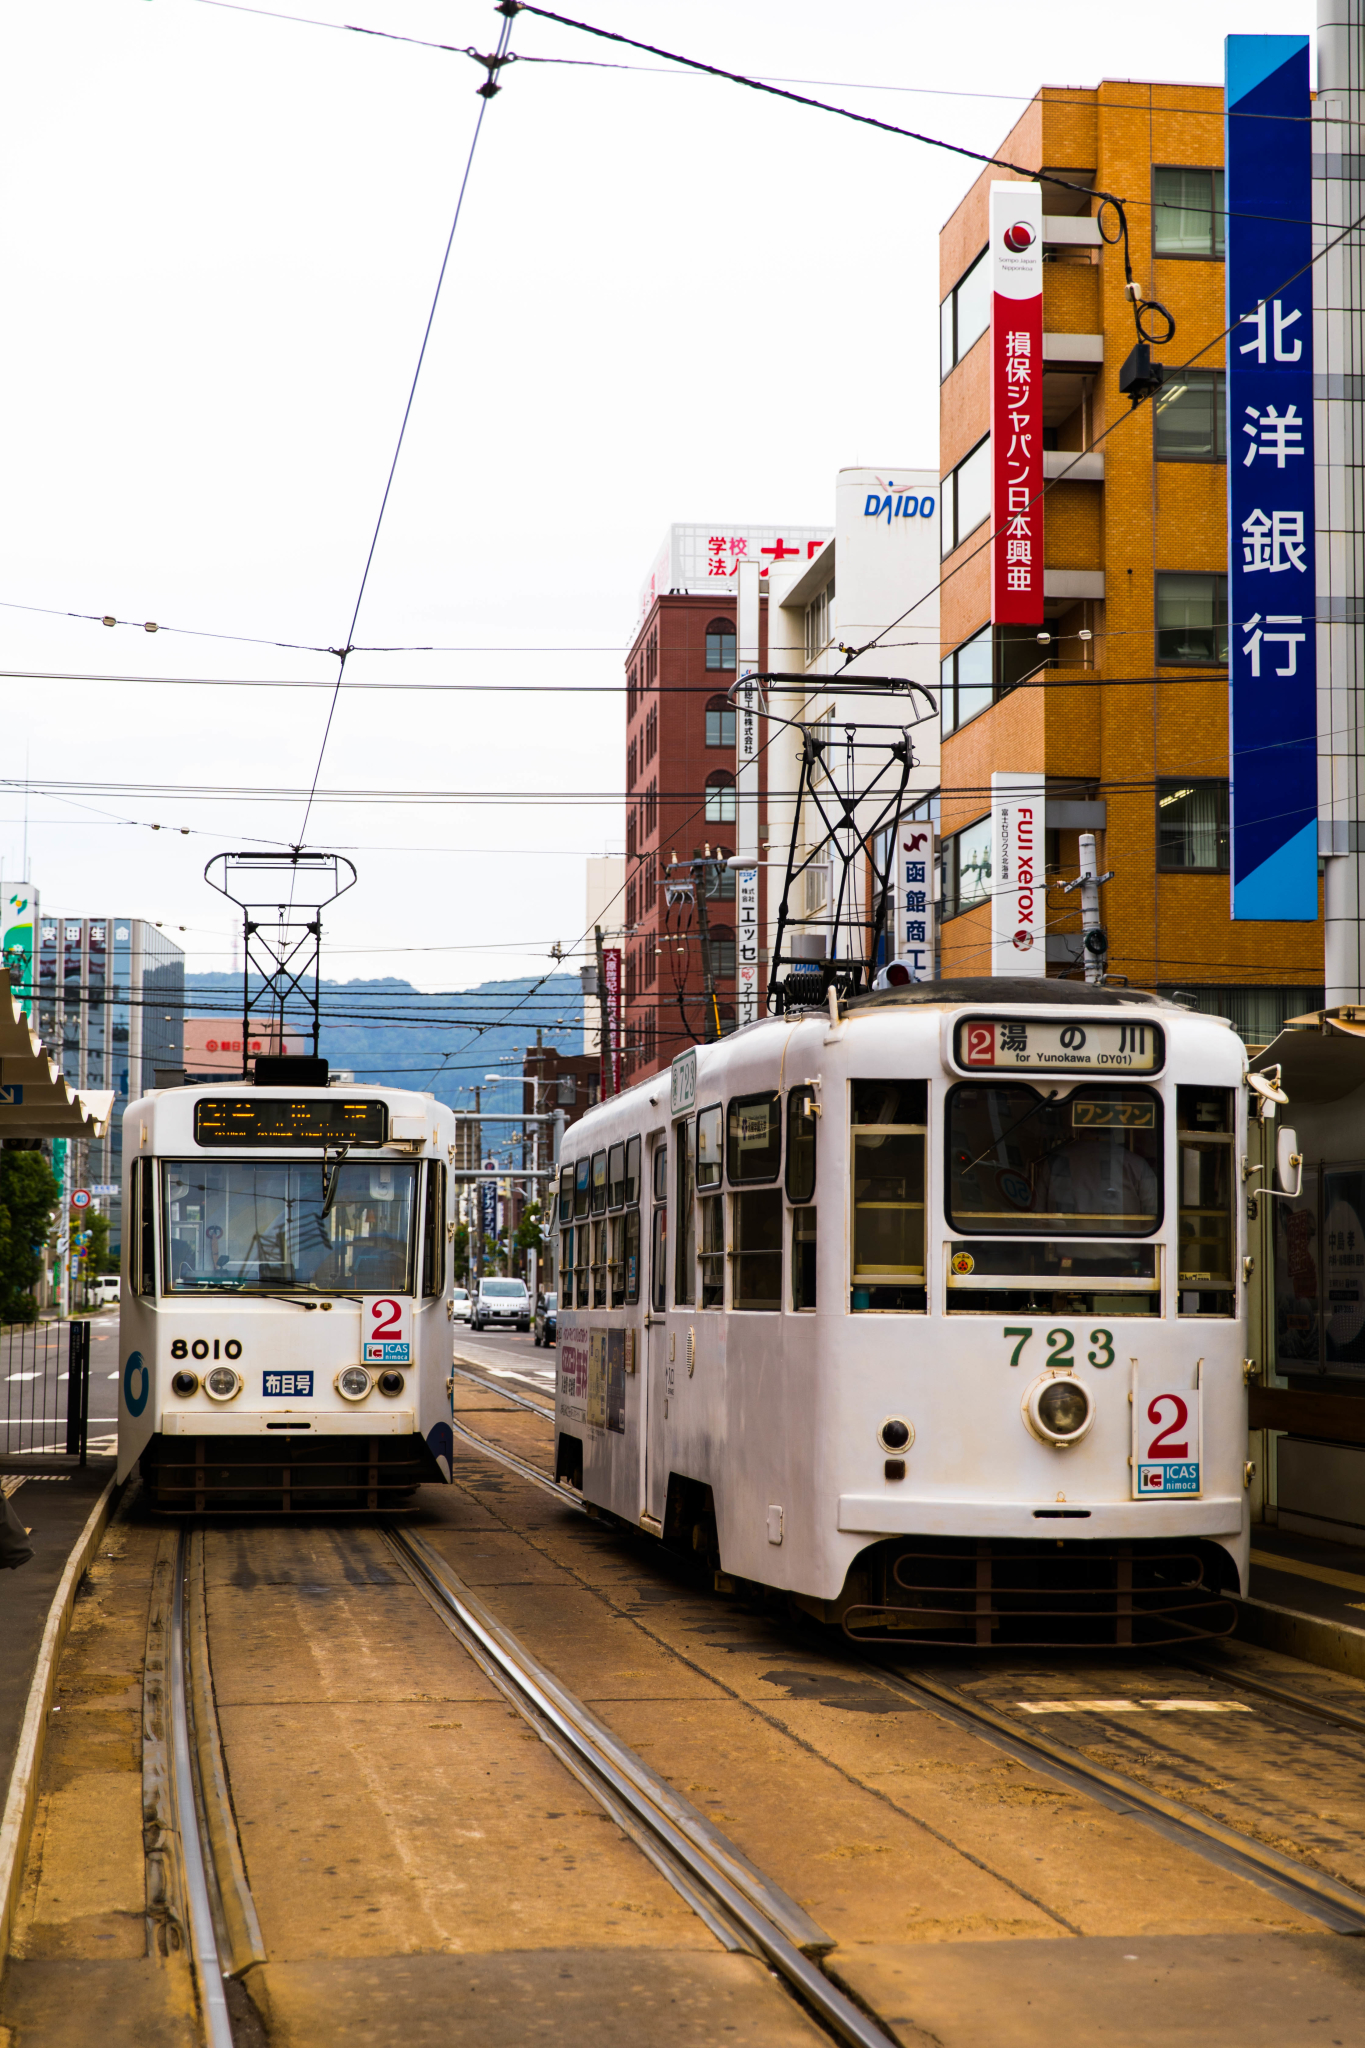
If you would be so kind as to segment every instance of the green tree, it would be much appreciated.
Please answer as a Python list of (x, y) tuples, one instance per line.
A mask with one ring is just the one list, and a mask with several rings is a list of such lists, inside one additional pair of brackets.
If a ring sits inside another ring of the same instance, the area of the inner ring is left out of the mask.
[(86, 1220), (83, 1226), (88, 1232), (87, 1255), (85, 1263), (86, 1277), (92, 1279), (102, 1274), (118, 1274), (120, 1261), (110, 1252), (109, 1231), (109, 1220), (103, 1213), (91, 1210), (86, 1212)]
[(36, 1322), (39, 1307), (32, 1291), (42, 1269), (41, 1253), (61, 1198), (59, 1186), (42, 1154), (36, 1151), (0, 1149), (0, 1323)]

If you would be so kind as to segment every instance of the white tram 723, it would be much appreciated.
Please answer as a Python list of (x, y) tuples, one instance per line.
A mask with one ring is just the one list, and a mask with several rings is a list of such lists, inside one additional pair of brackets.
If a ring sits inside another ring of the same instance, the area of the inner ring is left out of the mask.
[(1249, 1564), (1241, 1162), (1246, 1142), (1246, 1051), (1229, 1026), (1146, 994), (1051, 981), (985, 980), (904, 987), (749, 1026), (594, 1109), (567, 1134), (557, 1197), (560, 1251), (556, 1471), (601, 1512), (705, 1556), (727, 1578), (777, 1590), (856, 1637), (986, 1645), (1091, 1642), (1135, 1647), (1226, 1630)]
[(231, 1084), (152, 1091), (130, 1105), (124, 1118), (123, 1257), (120, 1324), (119, 1477), (138, 1464), (152, 1503), (166, 1509), (383, 1507), (400, 1503), (423, 1481), (449, 1481), (451, 1472), (448, 1169), (455, 1132), (451, 1112), (428, 1094), (349, 1085), (304, 1089)]

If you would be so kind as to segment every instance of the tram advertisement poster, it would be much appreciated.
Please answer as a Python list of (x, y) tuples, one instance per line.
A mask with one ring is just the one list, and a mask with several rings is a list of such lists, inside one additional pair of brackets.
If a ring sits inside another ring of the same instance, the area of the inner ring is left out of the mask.
[(1145, 1499), (1198, 1495), (1201, 1491), (1202, 1439), (1201, 1393), (1198, 1384), (1198, 1365), (1134, 1365), (1132, 1396), (1133, 1438), (1132, 1449), (1133, 1497)]
[(559, 1403), (561, 1416), (566, 1420), (586, 1421), (589, 1383), (589, 1332), (585, 1326), (563, 1325), (558, 1332)]
[(363, 1296), (362, 1300), (361, 1327), (362, 1336), (361, 1363), (368, 1365), (412, 1365), (412, 1303), (410, 1298), (395, 1296)]
[(588, 1350), (586, 1420), (589, 1426), (624, 1434), (625, 1402), (625, 1332), (621, 1329), (610, 1330), (598, 1329), (588, 1333)]

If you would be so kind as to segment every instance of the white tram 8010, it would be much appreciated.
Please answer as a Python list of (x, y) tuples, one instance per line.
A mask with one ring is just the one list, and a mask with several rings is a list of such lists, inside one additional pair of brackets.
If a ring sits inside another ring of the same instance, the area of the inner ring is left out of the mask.
[(232, 1084), (153, 1091), (131, 1104), (124, 1118), (123, 1255), (120, 1324), (119, 1477), (138, 1464), (152, 1502), (167, 1509), (384, 1507), (400, 1503), (424, 1480), (449, 1481), (451, 1472), (448, 1169), (455, 1134), (452, 1113), (428, 1094), (367, 1087), (263, 1087)]
[(776, 1590), (855, 1636), (984, 1645), (1087, 1642), (1140, 1646), (1226, 1630), (1249, 1564), (1241, 1162), (1246, 1143), (1246, 1049), (1228, 1025), (1145, 994), (1049, 981), (994, 981), (907, 986), (748, 1026), (590, 1112), (567, 1135), (557, 1195), (560, 1268), (556, 1475), (602, 1512), (709, 1557), (718, 1573)]

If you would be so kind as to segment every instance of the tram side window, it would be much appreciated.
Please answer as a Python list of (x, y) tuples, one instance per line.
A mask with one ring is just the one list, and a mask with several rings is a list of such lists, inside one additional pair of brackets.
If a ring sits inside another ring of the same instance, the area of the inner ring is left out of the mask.
[(1234, 1232), (1235, 1144), (1234, 1102), (1231, 1090), (1183, 1085), (1177, 1089), (1178, 1205), (1178, 1311), (1181, 1315), (1232, 1316), (1235, 1303)]
[(637, 1136), (627, 1140), (625, 1151), (625, 1164), (624, 1201), (628, 1207), (636, 1205), (641, 1201), (641, 1177), (640, 1173), (641, 1151), (641, 1138)]
[(816, 1280), (817, 1211), (814, 1205), (817, 1119), (814, 1088), (800, 1086), (789, 1091), (787, 1106), (787, 1151), (786, 1186), (788, 1199), (793, 1205), (791, 1217), (791, 1307), (798, 1311), (816, 1308)]
[(575, 1298), (578, 1308), (590, 1306), (589, 1275), (589, 1254), (591, 1225), (579, 1224), (575, 1232)]
[(599, 1215), (605, 1213), (607, 1206), (607, 1155), (605, 1150), (594, 1154), (591, 1161), (592, 1183), (592, 1192), (591, 1205), (593, 1215)]
[(724, 1265), (725, 1261), (724, 1198), (721, 1192), (723, 1119), (721, 1105), (699, 1111), (697, 1119), (697, 1155), (696, 1166), (698, 1229), (701, 1272), (701, 1308), (718, 1308), (724, 1307)]
[(155, 1293), (155, 1234), (153, 1188), (153, 1166), (150, 1160), (137, 1161), (137, 1229), (138, 1267), (136, 1286), (139, 1295), (150, 1296)]
[(432, 1160), (427, 1164), (423, 1248), (422, 1290), (424, 1298), (437, 1298), (443, 1294), (445, 1281), (445, 1259), (446, 1169), (440, 1162)]
[(580, 1220), (589, 1214), (591, 1205), (591, 1182), (592, 1164), (590, 1156), (586, 1155), (577, 1161), (574, 1171), (574, 1202), (573, 1215)]
[(737, 1311), (779, 1311), (782, 1298), (783, 1202), (781, 1189), (775, 1186), (733, 1194), (732, 1308)]
[(653, 1175), (652, 1182), (654, 1202), (652, 1225), (651, 1273), (651, 1308), (656, 1313), (665, 1312), (667, 1304), (667, 1145), (661, 1142), (656, 1145), (653, 1158)]
[(777, 1093), (763, 1093), (730, 1100), (728, 1107), (726, 1172), (731, 1184), (775, 1181), (780, 1169), (781, 1134), (779, 1099)]
[(677, 1142), (676, 1146), (677, 1210), (674, 1299), (676, 1305), (689, 1306), (695, 1303), (695, 1126), (688, 1118), (676, 1126)]
[(609, 1148), (607, 1173), (608, 1187), (608, 1208), (613, 1211), (623, 1208), (626, 1200), (625, 1183), (625, 1146), (622, 1141)]
[(561, 1227), (559, 1269), (564, 1308), (574, 1304), (573, 1239), (572, 1219), (574, 1214), (574, 1167), (565, 1165), (560, 1171), (558, 1208)]
[(853, 1185), (853, 1250), (850, 1306), (853, 1311), (922, 1311), (925, 1307), (925, 1158), (927, 1115), (926, 1081), (864, 1080), (851, 1083), (851, 1165)]
[(786, 1181), (788, 1198), (794, 1205), (812, 1200), (815, 1184), (817, 1120), (814, 1089), (799, 1086), (789, 1091), (787, 1107), (787, 1164)]
[(640, 1211), (637, 1205), (627, 1210), (622, 1220), (624, 1233), (624, 1301), (632, 1305), (638, 1303), (640, 1294), (640, 1255), (641, 1233)]
[(592, 1306), (603, 1307), (608, 1305), (608, 1288), (607, 1273), (610, 1225), (607, 1220), (592, 1222)]

